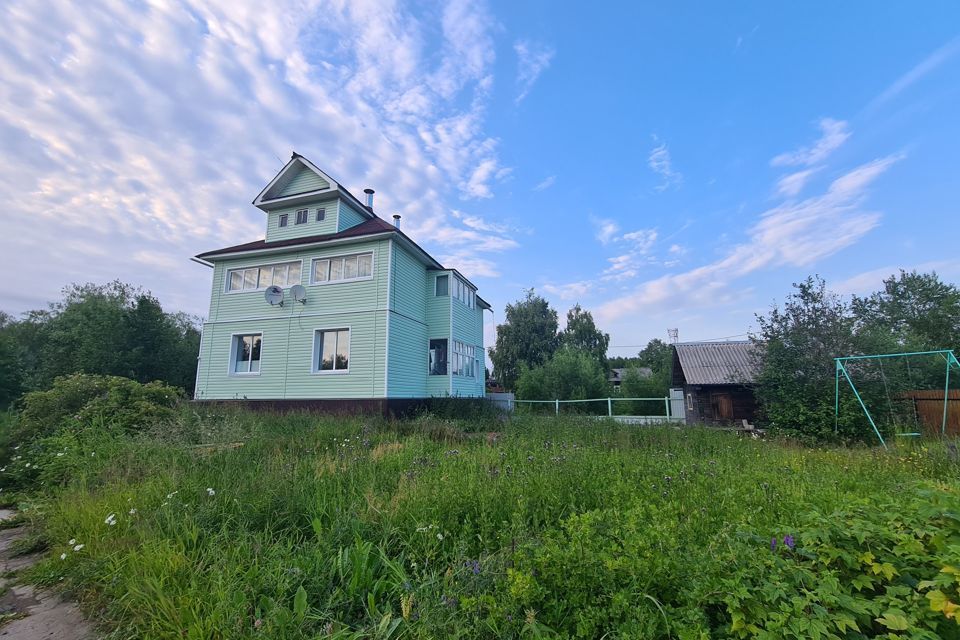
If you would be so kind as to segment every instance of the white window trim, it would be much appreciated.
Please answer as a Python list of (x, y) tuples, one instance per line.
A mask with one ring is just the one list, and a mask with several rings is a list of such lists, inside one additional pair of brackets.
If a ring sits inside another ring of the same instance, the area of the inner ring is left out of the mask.
[[(296, 284), (302, 284), (303, 280), (304, 259), (297, 260), (293, 260), (286, 260), (248, 265), (249, 266), (226, 267), (224, 271), (224, 294), (231, 295), (237, 294), (261, 292), (265, 291), (267, 287), (261, 287), (254, 289), (245, 289), (229, 290), (230, 278), (230, 272), (235, 271), (241, 271), (254, 268), (258, 269), (263, 267), (300, 262), (300, 280)], [(286, 286), (293, 286), (292, 284)]]
[[(294, 225), (298, 225), (309, 224), (310, 220), (310, 208), (309, 207), (305, 208), (295, 209), (295, 220)], [(302, 222), (299, 220), (301, 211), (305, 214)]]
[[(428, 337), (427, 339), (426, 360), (426, 366), (428, 379), (452, 378), (451, 345), (451, 339), (447, 336)], [(446, 357), (447, 371), (442, 374), (435, 374), (431, 373), (430, 360), (430, 343), (435, 340), (447, 340)]]
[[(228, 363), (228, 376), (238, 378), (257, 377), (261, 375), (263, 369), (264, 355), (264, 332), (261, 330), (250, 330), (248, 331), (242, 331), (231, 333), (229, 344)], [(249, 336), (258, 334), (261, 338), (260, 357), (260, 365), (257, 372), (238, 372), (234, 371), (236, 362), (235, 343), (236, 336)]]
[[(376, 251), (372, 249), (371, 250), (352, 253), (340, 254), (328, 256), (319, 256), (310, 259), (309, 268), (309, 286), (323, 286), (370, 280), (374, 279), (374, 275), (376, 272)], [(371, 275), (367, 276), (359, 276), (354, 278), (322, 281), (314, 281), (314, 262), (322, 260), (331, 260), (339, 258), (344, 258), (363, 255), (369, 253), (371, 256)]]
[[(352, 325), (333, 325), (331, 326), (315, 328), (312, 335), (312, 353), (310, 365), (310, 371), (311, 375), (327, 376), (334, 376), (349, 375), (353, 360), (352, 349)], [(326, 331), (340, 331), (343, 330), (348, 330), (348, 365), (347, 369), (335, 370), (321, 370), (316, 367), (319, 363), (318, 340), (318, 333)]]

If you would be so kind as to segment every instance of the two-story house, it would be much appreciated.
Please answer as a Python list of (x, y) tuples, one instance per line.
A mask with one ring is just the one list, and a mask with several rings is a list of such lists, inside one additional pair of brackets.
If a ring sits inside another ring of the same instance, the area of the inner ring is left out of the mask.
[(305, 158), (296, 154), (252, 202), (266, 214), (266, 235), (262, 240), (202, 253), (193, 259), (214, 269), (209, 317), (203, 326), (196, 387), (196, 399), (274, 401), (344, 410), (390, 411), (413, 400), (442, 396), (483, 397), (484, 393), (483, 310), (491, 307), (477, 295), (475, 286), (455, 269), (445, 268), (399, 229), (399, 219), (393, 225), (374, 215), (371, 189), (364, 204)]

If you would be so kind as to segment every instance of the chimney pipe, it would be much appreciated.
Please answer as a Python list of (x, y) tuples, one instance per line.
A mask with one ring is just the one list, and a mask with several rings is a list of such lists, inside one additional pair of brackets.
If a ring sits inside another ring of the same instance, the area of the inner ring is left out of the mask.
[(401, 215), (399, 214), (394, 214), (393, 217), (394, 222), (394, 226), (398, 229), (400, 229), (400, 225)]
[(373, 197), (375, 192), (372, 188), (367, 188), (363, 190), (366, 195), (366, 205), (369, 209), (373, 210)]

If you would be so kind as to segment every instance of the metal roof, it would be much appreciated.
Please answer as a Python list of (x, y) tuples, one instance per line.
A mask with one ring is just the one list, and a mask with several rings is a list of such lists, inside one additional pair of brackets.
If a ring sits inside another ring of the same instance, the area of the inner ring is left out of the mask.
[(750, 341), (729, 341), (727, 342), (703, 342), (681, 343), (674, 345), (686, 384), (704, 385), (753, 383), (756, 375), (756, 364), (754, 358), (755, 345)]

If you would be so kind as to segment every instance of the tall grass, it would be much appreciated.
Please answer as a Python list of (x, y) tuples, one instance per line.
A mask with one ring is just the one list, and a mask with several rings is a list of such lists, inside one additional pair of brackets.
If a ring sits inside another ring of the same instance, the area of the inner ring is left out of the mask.
[[(719, 588), (734, 541), (751, 537), (757, 553), (769, 552), (766, 542), (797, 530), (809, 512), (827, 513), (879, 497), (906, 505), (927, 487), (960, 485), (960, 468), (935, 444), (895, 450), (816, 450), (700, 429), (622, 427), (593, 419), (521, 418), (501, 426), (463, 430), (455, 422), (428, 417), (402, 423), (306, 416), (266, 417), (234, 414), (191, 421), (187, 441), (215, 444), (183, 446), (183, 434), (159, 431), (144, 438), (118, 441), (110, 451), (83, 453), (96, 462), (75, 481), (30, 503), (27, 512), (52, 545), (50, 558), (33, 575), (42, 584), (67, 586), (116, 638), (513, 637), (536, 635), (667, 637), (721, 637), (731, 629)], [(625, 579), (631, 588), (597, 596), (609, 585)]]

